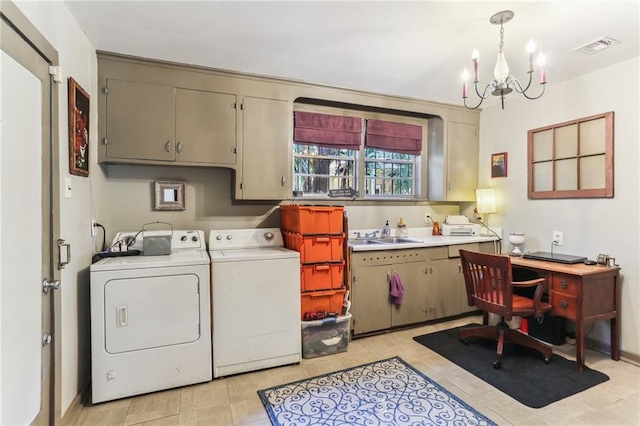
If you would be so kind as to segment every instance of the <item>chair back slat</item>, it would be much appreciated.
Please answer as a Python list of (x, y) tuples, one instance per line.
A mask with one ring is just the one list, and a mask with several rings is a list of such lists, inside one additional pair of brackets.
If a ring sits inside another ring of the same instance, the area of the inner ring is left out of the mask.
[(510, 320), (512, 309), (512, 286), (511, 263), (509, 257), (460, 250), (461, 259), (467, 293), (468, 304), (504, 317)]

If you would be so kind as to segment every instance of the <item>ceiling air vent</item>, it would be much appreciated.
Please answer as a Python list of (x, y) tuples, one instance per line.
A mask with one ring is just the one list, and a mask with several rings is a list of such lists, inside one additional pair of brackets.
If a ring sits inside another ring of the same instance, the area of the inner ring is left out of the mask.
[(610, 47), (621, 43), (620, 41), (607, 37), (601, 37), (597, 39), (582, 46), (573, 49), (573, 51), (589, 55), (599, 52)]

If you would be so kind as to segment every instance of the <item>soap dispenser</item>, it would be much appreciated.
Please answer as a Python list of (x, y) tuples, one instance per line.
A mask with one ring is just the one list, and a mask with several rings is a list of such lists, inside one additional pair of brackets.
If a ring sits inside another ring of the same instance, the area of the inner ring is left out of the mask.
[(391, 231), (388, 220), (387, 220), (383, 228), (382, 229), (382, 238), (389, 238), (391, 235)]

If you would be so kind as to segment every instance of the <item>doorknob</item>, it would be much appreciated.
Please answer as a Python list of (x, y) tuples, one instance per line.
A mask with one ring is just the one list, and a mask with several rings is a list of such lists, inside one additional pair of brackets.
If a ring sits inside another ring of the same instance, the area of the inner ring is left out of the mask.
[(58, 280), (51, 282), (49, 280), (45, 279), (42, 284), (43, 292), (44, 294), (48, 294), (49, 289), (56, 290), (60, 289), (60, 281)]
[(51, 343), (52, 337), (49, 333), (45, 333), (42, 337), (42, 346), (45, 347), (49, 345)]

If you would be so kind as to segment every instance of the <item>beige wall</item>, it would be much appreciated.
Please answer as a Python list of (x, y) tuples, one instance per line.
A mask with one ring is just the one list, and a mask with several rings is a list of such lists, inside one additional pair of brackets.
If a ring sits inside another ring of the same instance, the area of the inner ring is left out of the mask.
[[(496, 187), (499, 211), (491, 216), (492, 224), (503, 227), (506, 232), (524, 232), (526, 236), (525, 249), (531, 251), (549, 251), (553, 230), (564, 231), (564, 246), (556, 248), (557, 252), (586, 256), (593, 259), (600, 253), (610, 254), (621, 266), (621, 316), (622, 320), (621, 341), (622, 350), (636, 355), (640, 354), (638, 313), (640, 308), (640, 268), (638, 255), (640, 251), (639, 206), (639, 147), (640, 136), (638, 120), (640, 116), (639, 101), (639, 57), (632, 59), (565, 83), (554, 85), (551, 77), (547, 93), (537, 101), (524, 100), (521, 96), (510, 95), (511, 100), (506, 103), (504, 112), (500, 107), (487, 108), (481, 112), (480, 139), (480, 170), (479, 183), (481, 187)], [(527, 200), (527, 130), (588, 116), (608, 111), (615, 111), (614, 171), (615, 175), (615, 198), (609, 199)], [(508, 178), (490, 178), (490, 155), (497, 152), (508, 152)], [(590, 331), (587, 337), (609, 345), (607, 322), (599, 322)]]

